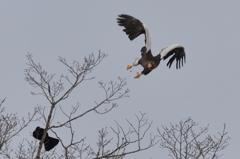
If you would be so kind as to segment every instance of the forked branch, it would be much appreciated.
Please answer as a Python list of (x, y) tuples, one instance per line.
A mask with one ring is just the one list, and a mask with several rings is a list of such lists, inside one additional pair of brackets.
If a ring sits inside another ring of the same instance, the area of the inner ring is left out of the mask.
[[(115, 128), (111, 127), (111, 129), (114, 133), (116, 138), (112, 138), (108, 139), (107, 140), (108, 132), (106, 128), (99, 131), (99, 140), (97, 144), (98, 148), (98, 150), (97, 151), (93, 151), (92, 154), (94, 159), (104, 159), (102, 158), (120, 159), (124, 158), (126, 155), (135, 153), (141, 151), (146, 150), (152, 147), (158, 143), (157, 137), (150, 134), (149, 144), (145, 145), (143, 144), (143, 140), (146, 136), (146, 134), (149, 130), (152, 125), (152, 122), (148, 122), (148, 121), (145, 117), (144, 118), (145, 114), (140, 112), (140, 115), (136, 115), (137, 120), (138, 122), (137, 126), (134, 126), (130, 121), (126, 119), (127, 122), (129, 126), (130, 127), (126, 130), (117, 122), (116, 121), (117, 127), (118, 128)], [(135, 145), (137, 147), (133, 150), (128, 150), (128, 149), (131, 145)], [(115, 144), (111, 143), (116, 139)]]
[(190, 118), (186, 119), (188, 120), (182, 121), (181, 121), (177, 124), (171, 124), (170, 128), (166, 127), (167, 126), (162, 126), (163, 131), (158, 130), (161, 139), (160, 144), (160, 148), (165, 148), (169, 150), (169, 156), (174, 159), (209, 159), (218, 159), (222, 156), (218, 154), (219, 152), (227, 147), (229, 143), (228, 142), (230, 138), (228, 136), (227, 138), (226, 125), (225, 123), (224, 126), (223, 131), (218, 133), (219, 136), (209, 136), (211, 135), (204, 136), (202, 136), (208, 132), (209, 125), (205, 126), (207, 127), (200, 128), (200, 129), (196, 134), (195, 127), (199, 125)]

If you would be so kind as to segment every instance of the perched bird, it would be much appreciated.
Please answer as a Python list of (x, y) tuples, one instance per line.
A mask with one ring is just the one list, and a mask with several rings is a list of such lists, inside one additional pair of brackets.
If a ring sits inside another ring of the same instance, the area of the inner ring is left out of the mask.
[(145, 45), (141, 50), (141, 58), (136, 58), (132, 65), (127, 65), (127, 70), (133, 68), (131, 67), (136, 66), (140, 64), (144, 68), (142, 72), (137, 74), (134, 78), (139, 78), (142, 74), (145, 75), (149, 74), (153, 69), (157, 68), (160, 63), (162, 59), (164, 60), (171, 56), (167, 64), (169, 67), (169, 69), (176, 58), (176, 69), (181, 68), (181, 64), (183, 67), (183, 61), (186, 62), (186, 57), (184, 49), (184, 47), (178, 44), (174, 44), (167, 47), (161, 50), (161, 51), (158, 55), (154, 56), (152, 55), (151, 50), (151, 40), (150, 36), (149, 31), (146, 25), (139, 20), (129, 15), (123, 14), (122, 14), (117, 18), (117, 22), (119, 26), (123, 26), (124, 27), (123, 31), (127, 34), (130, 40), (134, 40), (137, 37), (142, 34), (145, 34)]
[[(58, 139), (54, 138), (48, 136), (48, 133), (46, 133), (46, 136), (44, 142), (45, 151), (49, 151), (57, 145), (59, 141)], [(41, 140), (43, 135), (44, 129), (39, 127), (36, 127), (35, 131), (33, 133), (33, 137), (39, 140)]]

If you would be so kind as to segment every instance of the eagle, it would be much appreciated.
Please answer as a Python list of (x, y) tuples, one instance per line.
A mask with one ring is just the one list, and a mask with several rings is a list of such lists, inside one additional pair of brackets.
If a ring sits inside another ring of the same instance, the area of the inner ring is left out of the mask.
[(117, 21), (118, 25), (124, 27), (123, 31), (128, 35), (128, 37), (131, 41), (138, 37), (139, 35), (144, 34), (145, 36), (145, 44), (146, 45), (141, 48), (141, 58), (136, 58), (132, 65), (127, 65), (127, 70), (131, 69), (134, 66), (140, 65), (144, 68), (142, 72), (140, 73), (137, 72), (137, 75), (133, 78), (138, 78), (142, 75), (146, 75), (150, 73), (153, 69), (157, 68), (163, 58), (163, 61), (169, 57), (171, 57), (166, 65), (170, 68), (175, 59), (176, 61), (176, 69), (180, 69), (183, 64), (183, 62), (186, 63), (186, 55), (184, 49), (184, 47), (178, 44), (174, 44), (169, 46), (162, 49), (158, 55), (154, 56), (152, 55), (151, 48), (151, 40), (149, 31), (146, 25), (139, 20), (132, 16), (125, 14), (120, 14), (122, 15), (118, 15)]

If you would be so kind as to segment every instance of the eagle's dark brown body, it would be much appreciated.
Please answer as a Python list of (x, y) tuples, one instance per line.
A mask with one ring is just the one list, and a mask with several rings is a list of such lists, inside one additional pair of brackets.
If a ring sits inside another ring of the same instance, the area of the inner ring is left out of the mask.
[[(156, 55), (158, 56), (153, 56), (151, 52), (151, 50), (149, 50), (146, 54), (146, 47), (143, 47), (141, 50), (141, 55), (142, 57), (140, 59), (138, 63), (145, 69), (142, 72), (142, 74), (146, 75), (152, 71), (153, 69), (157, 68), (160, 63), (161, 59), (160, 58), (160, 54)], [(152, 66), (150, 69), (148, 66), (148, 65), (150, 62)]]

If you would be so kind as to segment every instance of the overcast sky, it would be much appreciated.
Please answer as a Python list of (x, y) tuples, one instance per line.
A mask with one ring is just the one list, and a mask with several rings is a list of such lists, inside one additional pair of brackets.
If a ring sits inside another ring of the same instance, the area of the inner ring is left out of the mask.
[[(156, 134), (156, 128), (180, 121), (190, 117), (201, 126), (210, 125), (209, 134), (217, 135), (217, 132), (223, 130), (223, 124), (227, 123), (227, 130), (231, 138), (230, 143), (226, 150), (222, 151), (223, 155), (222, 159), (235, 159), (239, 156), (240, 128), (239, 104), (240, 100), (240, 55), (239, 51), (240, 37), (240, 1), (221, 1), (217, 0), (207, 1), (160, 1), (156, 0), (148, 1), (105, 1), (46, 1), (8, 1), (0, 0), (0, 72), (1, 76), (0, 91), (0, 99), (8, 97), (4, 105), (8, 112), (17, 112), (19, 116), (26, 116), (28, 112), (32, 112), (35, 105), (49, 106), (45, 98), (41, 96), (32, 96), (29, 92), (38, 90), (28, 85), (24, 78), (24, 71), (27, 67), (26, 55), (29, 53), (33, 55), (35, 61), (41, 63), (43, 67), (51, 73), (57, 73), (57, 77), (68, 72), (57, 60), (59, 56), (65, 57), (69, 62), (76, 60), (82, 62), (83, 57), (91, 53), (96, 53), (100, 50), (109, 55), (91, 74), (96, 78), (91, 81), (87, 81), (73, 92), (69, 99), (60, 104), (66, 108), (79, 102), (84, 109), (91, 107), (103, 94), (102, 90), (98, 88), (97, 82), (115, 80), (119, 77), (126, 77), (128, 83), (126, 87), (130, 89), (130, 97), (119, 101), (119, 107), (105, 115), (89, 114), (75, 122), (75, 128), (81, 138), (87, 137), (87, 143), (94, 145), (97, 140), (98, 130), (104, 127), (115, 126), (114, 120), (126, 125), (125, 119), (136, 121), (134, 115), (140, 111), (147, 113), (147, 118), (154, 123), (150, 131)], [(148, 26), (152, 40), (152, 52), (155, 56), (163, 48), (172, 44), (179, 43), (185, 47), (187, 63), (179, 70), (166, 67), (167, 61), (161, 61), (159, 67), (146, 76), (142, 76), (138, 79), (133, 79), (137, 72), (143, 71), (141, 66), (134, 67), (131, 72), (126, 70), (126, 65), (132, 63), (136, 57), (140, 57), (140, 50), (144, 43), (144, 35), (131, 42), (116, 22), (116, 16), (123, 13), (131, 15), (139, 19)], [(128, 158), (169, 158), (167, 150), (160, 149), (159, 145), (149, 150), (126, 157)], [(20, 141), (24, 138), (35, 140), (29, 135), (38, 125), (43, 127), (43, 122), (31, 124), (15, 140)], [(56, 115), (55, 123), (61, 119)], [(67, 138), (62, 131), (62, 139)], [(61, 151), (61, 146), (57, 145), (57, 150)]]

